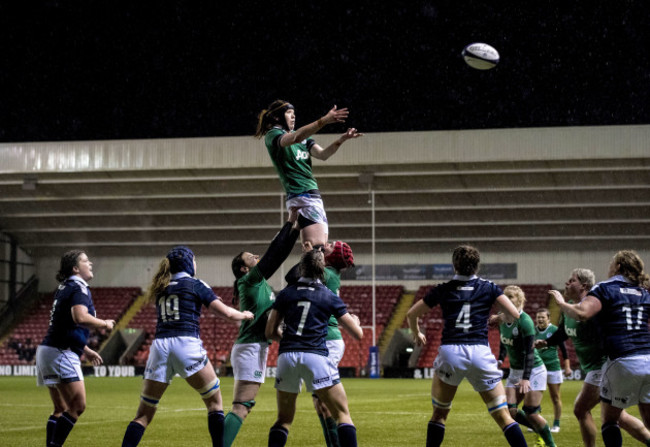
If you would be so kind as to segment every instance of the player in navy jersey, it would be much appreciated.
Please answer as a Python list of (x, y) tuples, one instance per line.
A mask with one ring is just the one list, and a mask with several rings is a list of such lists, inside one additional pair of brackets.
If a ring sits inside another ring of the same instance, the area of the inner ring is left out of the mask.
[(37, 381), (38, 386), (47, 386), (55, 409), (46, 424), (46, 446), (62, 446), (80, 415), (84, 412), (86, 404), (86, 396), (80, 360), (82, 354), (94, 365), (100, 365), (103, 359), (94, 351), (87, 346), (89, 330), (102, 328), (113, 330), (115, 320), (105, 320), (97, 318), (88, 283), (93, 277), (92, 264), (84, 250), (72, 250), (65, 253), (60, 260), (60, 268), (55, 278), (60, 282), (55, 294), (47, 333), (36, 353)]
[(426, 447), (440, 446), (444, 438), (446, 420), (450, 411), (453, 398), (461, 381), (466, 377), (484, 401), (490, 414), (501, 428), (510, 446), (527, 446), (526, 442), (519, 426), (508, 413), (505, 391), (501, 382), (502, 374), (490, 349), (488, 339), (488, 319), (491, 307), (496, 302), (509, 322), (519, 319), (519, 313), (512, 303), (494, 283), (477, 277), (480, 260), (478, 249), (464, 244), (454, 250), (452, 258), (455, 275), (451, 281), (439, 285), (430, 290), (424, 299), (414, 304), (408, 312), (408, 322), (414, 337), (414, 342), (419, 346), (426, 344), (426, 336), (420, 332), (418, 319), (437, 305), (441, 305), (444, 321), (444, 326), (441, 345), (433, 365), (435, 370), (431, 391), (433, 408), (433, 414), (428, 425)]
[[(278, 416), (269, 433), (269, 447), (284, 446), (295, 414), (297, 394), (300, 393), (303, 379), (309, 392), (315, 392), (321, 401), (325, 403), (338, 423), (338, 435), (340, 446), (357, 446), (356, 431), (349, 413), (346, 393), (341, 383), (337, 368), (329, 357), (326, 341), (328, 322), (331, 315), (335, 316), (340, 324), (356, 339), (361, 339), (363, 335), (358, 318), (351, 316), (342, 300), (322, 283), (325, 267), (323, 251), (316, 249), (303, 253), (300, 266), (301, 277), (296, 284), (290, 285), (281, 292), (274, 303), (266, 326), (266, 336), (280, 341), (275, 387), (277, 394)], [(284, 330), (280, 329), (283, 322)]]
[[(622, 445), (622, 437), (618, 423), (622, 410), (636, 404), (646, 427), (650, 427), (650, 331), (648, 327), (650, 316), (650, 277), (645, 273), (643, 261), (635, 251), (623, 250), (615, 254), (609, 268), (609, 279), (595, 285), (580, 302), (573, 304), (567, 303), (561, 293), (555, 290), (549, 291), (560, 307), (569, 317), (582, 321), (598, 316), (604, 336), (604, 345), (607, 361), (603, 367), (603, 374), (600, 393), (602, 405), (602, 426), (601, 431), (604, 442), (607, 447)], [(650, 439), (645, 443), (650, 446)]]
[(194, 255), (188, 247), (178, 246), (169, 251), (166, 257), (162, 260), (147, 292), (147, 298), (155, 303), (158, 314), (156, 333), (145, 369), (144, 378), (140, 402), (135, 419), (127, 427), (122, 446), (129, 447), (138, 445), (147, 427), (154, 417), (158, 403), (175, 374), (181, 375), (200, 395), (208, 409), (208, 426), (213, 446), (223, 446), (223, 430), (224, 418), (220, 388), (220, 383), (202, 345), (199, 330), (199, 320), (202, 306), (233, 321), (250, 320), (255, 316), (249, 311), (240, 312), (225, 305), (203, 281), (194, 278), (196, 267)]

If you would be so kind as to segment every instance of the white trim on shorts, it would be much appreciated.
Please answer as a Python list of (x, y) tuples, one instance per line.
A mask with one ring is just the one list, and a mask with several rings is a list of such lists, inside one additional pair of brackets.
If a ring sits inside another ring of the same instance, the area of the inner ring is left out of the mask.
[(547, 384), (562, 384), (563, 382), (563, 374), (562, 370), (552, 371), (548, 371), (547, 369)]
[(498, 367), (497, 362), (489, 346), (481, 345), (440, 345), (436, 358), (433, 363), (434, 372), (444, 383), (458, 387), (465, 377), (477, 392), (482, 392), (492, 390), (501, 382), (502, 374)]
[(151, 347), (144, 374), (144, 379), (167, 383), (171, 383), (173, 377), (176, 373), (185, 379), (199, 371), (209, 363), (206, 350), (203, 347), (202, 341), (199, 338), (187, 336), (182, 336), (178, 337), (170, 337), (154, 339)]
[(84, 377), (81, 367), (80, 357), (75, 353), (68, 349), (63, 349), (42, 345), (38, 345), (36, 352), (37, 385), (52, 387), (62, 383), (69, 383), (77, 381), (83, 381)]
[(264, 383), (265, 379), (269, 345), (267, 342), (259, 342), (257, 343), (234, 343), (231, 353), (231, 362), (233, 369), (233, 374), (236, 381), (247, 381), (259, 383)]
[(602, 367), (603, 372), (600, 395), (602, 399), (609, 403), (616, 408), (624, 409), (637, 404), (642, 403), (646, 404), (650, 403), (650, 355), (637, 355), (635, 356), (623, 357), (613, 360), (608, 360)]
[(276, 372), (275, 388), (281, 391), (297, 394), (301, 392), (302, 386), (303, 379), (308, 392), (321, 389), (330, 387), (340, 383), (340, 378), (338, 370), (330, 358), (322, 355), (309, 352), (284, 352), (279, 355)]
[[(546, 390), (547, 386), (546, 378), (547, 374), (546, 367), (542, 365), (532, 369), (529, 381), (531, 391), (542, 391)], [(510, 368), (510, 374), (506, 382), (506, 387), (513, 388), (517, 388), (523, 376), (523, 370), (515, 369)]]

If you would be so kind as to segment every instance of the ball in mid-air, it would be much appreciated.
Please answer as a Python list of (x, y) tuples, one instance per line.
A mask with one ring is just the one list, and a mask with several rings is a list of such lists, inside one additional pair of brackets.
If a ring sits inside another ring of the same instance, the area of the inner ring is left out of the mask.
[(498, 51), (493, 47), (484, 43), (471, 43), (462, 50), (462, 55), (466, 63), (471, 67), (480, 70), (487, 70), (496, 66), (500, 59)]

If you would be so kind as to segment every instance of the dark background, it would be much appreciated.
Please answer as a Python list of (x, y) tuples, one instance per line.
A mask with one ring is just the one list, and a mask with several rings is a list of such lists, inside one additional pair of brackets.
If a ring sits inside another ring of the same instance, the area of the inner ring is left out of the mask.
[[(255, 2), (132, 2), (89, 1), (3, 2), (0, 6), (1, 63), (0, 72), (0, 142), (48, 141), (252, 135), (258, 112), (277, 97), (295, 104), (299, 126), (322, 116), (333, 104), (352, 110), (348, 124), (366, 132), (550, 126), (649, 124), (650, 38), (650, 3), (641, 1), (513, 2), (441, 1)], [(490, 43), (502, 54), (497, 68), (483, 72), (467, 67), (459, 54), (464, 46), (475, 41)], [(327, 129), (336, 133), (344, 127), (340, 125)]]

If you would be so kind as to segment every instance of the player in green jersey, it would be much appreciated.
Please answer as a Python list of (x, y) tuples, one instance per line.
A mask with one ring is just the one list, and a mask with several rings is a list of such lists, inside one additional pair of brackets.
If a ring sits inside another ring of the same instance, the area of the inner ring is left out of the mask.
[(273, 240), (262, 258), (249, 252), (241, 252), (232, 260), (232, 269), (236, 279), (234, 283), (234, 301), (238, 301), (240, 310), (254, 313), (254, 319), (241, 324), (238, 337), (232, 349), (231, 358), (235, 379), (233, 393), (233, 402), (231, 411), (226, 415), (224, 423), (224, 446), (229, 447), (233, 442), (241, 426), (255, 404), (255, 398), (265, 378), (269, 343), (264, 334), (268, 313), (275, 298), (273, 291), (267, 281), (286, 259), (297, 241), (299, 230), (296, 225), (297, 214), (294, 210), (290, 215), (288, 221)]
[[(506, 383), (506, 396), (512, 417), (521, 424), (530, 426), (540, 436), (543, 443), (550, 447), (555, 447), (553, 436), (546, 421), (541, 415), (541, 404), (543, 392), (546, 388), (546, 369), (542, 360), (534, 347), (535, 328), (532, 318), (522, 310), (526, 301), (525, 294), (519, 286), (508, 286), (502, 291), (520, 311), (520, 319), (512, 323), (502, 322), (499, 327), (501, 342), (505, 347), (510, 361), (511, 371)], [(523, 413), (518, 410), (516, 405), (523, 400)], [(537, 444), (543, 444), (539, 439)]]
[[(547, 384), (554, 410), (554, 421), (550, 432), (555, 433), (560, 431), (560, 421), (562, 410), (562, 404), (560, 390), (561, 385), (563, 381), (561, 366), (557, 348), (560, 347), (564, 361), (564, 374), (568, 377), (571, 373), (570, 363), (564, 342), (558, 345), (551, 347), (537, 348), (539, 354), (547, 370)], [(543, 340), (549, 338), (557, 331), (558, 327), (550, 323), (550, 313), (548, 309), (544, 308), (539, 308), (536, 313), (536, 340)]]
[[(602, 368), (606, 360), (602, 339), (602, 333), (597, 319), (582, 321), (573, 318), (563, 313), (558, 326), (558, 330), (548, 339), (536, 341), (536, 346), (553, 346), (567, 339), (571, 339), (575, 349), (581, 368), (586, 374), (582, 387), (575, 400), (574, 407), (574, 413), (579, 423), (584, 447), (595, 447), (598, 431), (597, 426), (590, 411), (600, 402), (600, 386), (602, 374)], [(577, 268), (572, 271), (570, 278), (565, 283), (564, 295), (568, 303), (579, 303), (588, 293), (595, 284), (595, 276), (592, 270), (581, 268)], [(619, 425), (633, 437), (641, 442), (645, 442), (650, 437), (650, 433), (639, 419), (623, 411), (619, 420)]]
[(276, 100), (260, 112), (255, 137), (260, 138), (264, 137), (265, 144), (287, 196), (286, 205), (288, 209), (294, 208), (298, 210), (303, 245), (309, 242), (313, 247), (326, 245), (328, 238), (328, 223), (318, 185), (312, 173), (311, 157), (326, 160), (337, 152), (341, 145), (348, 140), (364, 136), (354, 128), (350, 128), (331, 144), (324, 148), (319, 145), (310, 137), (322, 129), (325, 125), (344, 122), (350, 113), (347, 108), (339, 109), (335, 106), (323, 117), (294, 131), (296, 119), (294, 106), (284, 100)]

